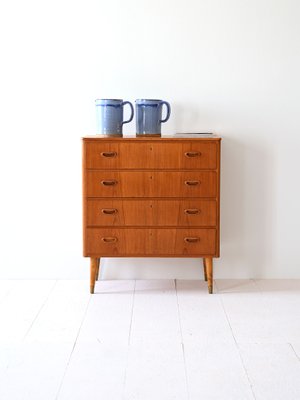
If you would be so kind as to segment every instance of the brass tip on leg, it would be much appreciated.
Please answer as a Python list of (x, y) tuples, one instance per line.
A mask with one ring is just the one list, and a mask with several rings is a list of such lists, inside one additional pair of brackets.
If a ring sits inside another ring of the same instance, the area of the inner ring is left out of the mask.
[(90, 286), (90, 294), (94, 294), (94, 286)]
[(208, 290), (209, 294), (212, 294), (213, 292), (213, 287), (212, 286), (208, 286)]

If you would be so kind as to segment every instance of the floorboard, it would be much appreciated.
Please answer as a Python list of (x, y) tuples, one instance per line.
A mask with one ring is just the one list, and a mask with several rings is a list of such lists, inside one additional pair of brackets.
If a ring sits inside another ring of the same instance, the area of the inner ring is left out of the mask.
[(285, 339), (278, 327), (277, 322), (271, 316), (273, 313), (269, 303), (264, 295), (258, 288), (254, 281), (250, 280), (218, 280), (216, 284), (218, 292), (221, 296), (222, 303), (235, 339), (237, 343), (284, 343)]
[(101, 281), (96, 283), (95, 293), (91, 298), (90, 304), (73, 352), (58, 396), (59, 400), (79, 399), (90, 400), (97, 398), (101, 399), (118, 400), (122, 399), (127, 361), (128, 351), (128, 343), (131, 324), (135, 281)]
[[(55, 398), (63, 378), (74, 344), (80, 326), (90, 297), (86, 290), (86, 282), (80, 281), (58, 281), (45, 299), (47, 286), (41, 285), (45, 290), (44, 296), (41, 296), (40, 309), (33, 318), (25, 334), (19, 342), (6, 348), (6, 354), (9, 356), (0, 387), (0, 399), (11, 400), (36, 400), (41, 399), (50, 400)], [(20, 305), (21, 310), (27, 309), (26, 316), (32, 308), (32, 304), (23, 300)], [(37, 296), (33, 295), (33, 300), (37, 301)], [(15, 300), (12, 305), (15, 306)], [(24, 285), (28, 289), (28, 285)]]
[(243, 359), (245, 363), (255, 396), (255, 400), (281, 400), (285, 399), (292, 400), (300, 400), (300, 364), (299, 359), (289, 344), (275, 343), (263, 344), (243, 344), (239, 345)]
[(202, 398), (238, 400), (242, 399), (253, 400), (253, 396), (245, 369), (223, 307), (221, 295), (216, 292), (213, 296), (207, 294), (207, 283), (202, 281), (178, 281), (177, 289), (184, 345), (189, 393), (189, 400)]
[(188, 399), (188, 394), (185, 370), (185, 365), (179, 319), (176, 293), (174, 280), (142, 280), (136, 282), (136, 286), (128, 360), (125, 385), (124, 399), (138, 399), (151, 400), (160, 398), (166, 400), (177, 399), (183, 400)]

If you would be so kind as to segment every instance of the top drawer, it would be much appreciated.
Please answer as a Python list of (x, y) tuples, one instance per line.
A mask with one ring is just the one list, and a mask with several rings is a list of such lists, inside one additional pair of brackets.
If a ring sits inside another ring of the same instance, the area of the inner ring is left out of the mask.
[(202, 142), (198, 141), (188, 142), (173, 142), (165, 140), (158, 142), (153, 141), (145, 142), (113, 142), (101, 140), (101, 142), (84, 142), (85, 168), (92, 169), (189, 169), (217, 169), (217, 143), (213, 142)]

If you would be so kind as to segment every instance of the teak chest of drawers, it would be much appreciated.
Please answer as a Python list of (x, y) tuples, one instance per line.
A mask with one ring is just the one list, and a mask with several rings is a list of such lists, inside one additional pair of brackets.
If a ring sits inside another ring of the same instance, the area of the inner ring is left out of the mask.
[(209, 294), (213, 292), (213, 273), (212, 258), (219, 257), (220, 181), (220, 138), (213, 135), (202, 137), (191, 135), (175, 135), (171, 137), (110, 137), (92, 136), (83, 138), (83, 255), (90, 258), (90, 292), (94, 292), (95, 279), (98, 280), (100, 257), (203, 257), (204, 276), (208, 283)]

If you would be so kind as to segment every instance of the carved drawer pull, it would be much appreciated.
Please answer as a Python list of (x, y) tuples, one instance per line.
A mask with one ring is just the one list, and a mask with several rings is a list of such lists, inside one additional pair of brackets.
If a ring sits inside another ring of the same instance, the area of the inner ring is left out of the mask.
[(184, 238), (184, 241), (187, 243), (195, 243), (200, 241), (200, 238), (198, 237), (188, 237)]
[(101, 155), (103, 157), (110, 158), (115, 157), (117, 156), (117, 152), (102, 152)]
[(185, 181), (185, 184), (189, 186), (195, 186), (199, 184), (201, 182), (197, 181)]
[(119, 211), (118, 210), (114, 208), (110, 209), (103, 209), (100, 211), (104, 214), (110, 215), (115, 214)]
[(119, 240), (115, 237), (103, 237), (101, 240), (106, 243), (115, 243)]
[(101, 184), (105, 186), (113, 186), (117, 184), (118, 182), (115, 180), (103, 180), (105, 181), (101, 181)]
[(183, 213), (191, 215), (193, 214), (197, 214), (201, 211), (198, 209), (187, 209), (183, 211), (185, 212)]
[(185, 152), (185, 156), (189, 158), (200, 156), (201, 156), (201, 152), (195, 151), (191, 151), (189, 152)]

